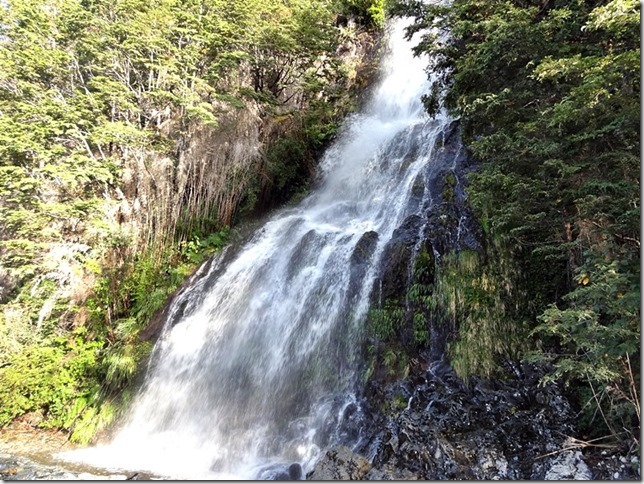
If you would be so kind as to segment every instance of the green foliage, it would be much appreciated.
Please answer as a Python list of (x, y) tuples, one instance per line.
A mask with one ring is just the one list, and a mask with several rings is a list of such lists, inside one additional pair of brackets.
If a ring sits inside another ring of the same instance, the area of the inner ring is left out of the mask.
[(382, 365), (387, 377), (392, 378), (405, 378), (408, 371), (408, 355), (403, 351), (399, 351), (392, 347), (385, 349), (382, 358)]
[(640, 351), (640, 320), (639, 311), (641, 300), (640, 292), (636, 290), (637, 282), (632, 280), (633, 275), (614, 261), (607, 264), (597, 264), (593, 267), (581, 267), (577, 276), (578, 287), (563, 297), (564, 309), (552, 304), (539, 318), (540, 323), (531, 332), (546, 341), (553, 338), (557, 345), (546, 345), (546, 352), (535, 352), (528, 355), (529, 360), (552, 363), (555, 370), (543, 382), (562, 380), (567, 383), (582, 384), (587, 387), (580, 390), (581, 398), (584, 399), (586, 426), (596, 436), (621, 433), (624, 428), (628, 433), (638, 425), (639, 414), (640, 360), (631, 358)]
[[(444, 70), (436, 93), (446, 88), (445, 103), (461, 120), (464, 140), (482, 166), (468, 185), (469, 199), (483, 225), (487, 240), (493, 240), (513, 261), (527, 284), (525, 296), (532, 303), (520, 312), (518, 320), (528, 320), (533, 343), (542, 349), (530, 358), (553, 362), (553, 373), (547, 380), (566, 380), (581, 394), (592, 395), (581, 404), (589, 424), (601, 416), (604, 427), (616, 434), (622, 426), (634, 435), (639, 424), (639, 379), (634, 377), (639, 370), (640, 270), (640, 70), (639, 3), (629, 0), (608, 0), (593, 2), (570, 0), (554, 2), (456, 0), (447, 6), (436, 6), (410, 0), (402, 0), (391, 9), (397, 14), (409, 14), (417, 18), (408, 33), (423, 32), (418, 52), (427, 51), (437, 55), (436, 67)], [(437, 108), (435, 92), (427, 97), (429, 107)], [(490, 339), (485, 345), (492, 349), (496, 342)], [(449, 29), (450, 36), (439, 35)]]
[(435, 271), (433, 253), (423, 246), (413, 261), (411, 285), (402, 300), (387, 300), (382, 307), (375, 307), (370, 310), (367, 317), (367, 327), (371, 344), (368, 348), (367, 357), (368, 364), (365, 379), (405, 377), (409, 369), (409, 360), (428, 348), (430, 343), (429, 327), (431, 319), (431, 307)]
[[(129, 344), (121, 342), (110, 346), (103, 352), (101, 360), (101, 371), (104, 375), (104, 384), (111, 390), (119, 390), (125, 388), (130, 381), (135, 375), (138, 363), (150, 354), (152, 348), (149, 342), (137, 342), (133, 344)], [(128, 331), (120, 334), (128, 335), (133, 334), (132, 330), (128, 328)], [(125, 320), (126, 324), (131, 321)]]
[(448, 351), (457, 374), (465, 379), (472, 375), (481, 375), (489, 377), (499, 373), (499, 363), (502, 358), (512, 359), (517, 357), (525, 344), (525, 326), (520, 319), (523, 308), (517, 305), (521, 298), (514, 292), (519, 290), (520, 284), (518, 280), (516, 270), (508, 260), (491, 251), (487, 264), (482, 262), (480, 253), (469, 251), (464, 251), (459, 253), (451, 253), (444, 257), (439, 268), (434, 292), (431, 299), (434, 324), (443, 324), (457, 332), (457, 338), (449, 344)]
[(444, 186), (443, 190), (442, 195), (444, 201), (449, 203), (454, 201), (454, 190), (457, 184), (456, 176), (451, 172), (447, 172), (443, 177), (444, 181)]
[(341, 0), (347, 12), (364, 18), (369, 25), (380, 28), (384, 25), (386, 14), (386, 0)]
[[(20, 319), (14, 320), (8, 306), (0, 319), (0, 327), (10, 329), (1, 333), (0, 345), (8, 350), (3, 356), (0, 379), (3, 383), (0, 398), (3, 403), (0, 419), (0, 425), (5, 425), (18, 416), (28, 412), (37, 412), (44, 416), (39, 426), (69, 429), (71, 440), (87, 444), (92, 436), (111, 422), (124, 403), (125, 391), (138, 370), (139, 364), (151, 352), (151, 343), (138, 340), (139, 332), (197, 264), (226, 243), (227, 229), (200, 239), (196, 235), (191, 244), (182, 244), (162, 257), (150, 252), (112, 270), (102, 270), (97, 260), (91, 257), (80, 258), (85, 268), (98, 277), (94, 295), (87, 303), (90, 324), (65, 333), (56, 324), (61, 319), (56, 304), (42, 322), (42, 306), (59, 290), (55, 281), (40, 277), (26, 283), (12, 303)], [(13, 249), (30, 247), (30, 243), (18, 244), (14, 242), (6, 247)], [(62, 300), (59, 311), (69, 311), (68, 301)], [(117, 248), (123, 242), (115, 239)]]
[[(312, 173), (314, 156), (334, 134), (340, 120), (352, 107), (352, 94), (343, 89), (349, 76), (334, 53), (349, 33), (334, 27), (335, 0), (249, 1), (206, 0), (110, 1), (17, 0), (0, 4), (0, 217), (3, 221), (0, 240), (0, 276), (7, 289), (0, 312), (0, 426), (24, 412), (43, 413), (43, 425), (65, 428), (75, 441), (86, 442), (119, 413), (130, 384), (151, 348), (138, 335), (197, 265), (227, 243), (227, 226), (245, 195), (250, 205), (274, 196), (280, 203), (305, 186)], [(207, 132), (240, 108), (258, 113), (269, 132), (271, 120), (288, 119), (287, 123), (264, 137), (273, 142), (258, 173), (226, 176), (221, 188), (197, 186), (177, 195), (176, 215), (154, 213), (167, 195), (157, 184), (156, 162), (168, 163), (167, 178), (178, 178), (183, 142), (195, 133)], [(224, 208), (216, 202), (234, 182), (242, 186)], [(150, 193), (140, 186), (150, 178)]]
[(435, 278), (435, 261), (430, 248), (426, 247), (422, 247), (415, 259), (412, 272), (412, 283), (407, 292), (406, 297), (410, 310), (411, 323), (413, 335), (413, 344), (417, 349), (421, 349), (429, 347), (430, 340), (429, 335), (429, 325), (434, 323), (431, 313), (432, 309)]
[(243, 40), (250, 64), (253, 77), (253, 87), (255, 91), (268, 95), (277, 103), (284, 99), (288, 99), (294, 94), (287, 92), (298, 82), (308, 69), (314, 68), (316, 62), (321, 54), (330, 52), (334, 47), (334, 38), (331, 21), (332, 15), (329, 2), (318, 0), (311, 0), (287, 3), (279, 3), (262, 0), (252, 0), (247, 5), (235, 7), (241, 15), (236, 20), (246, 23), (242, 31), (248, 36)]
[[(301, 101), (307, 108), (299, 111), (286, 110), (272, 99), (273, 121), (281, 135), (269, 143), (265, 152), (262, 169), (246, 192), (244, 204), (241, 215), (259, 207), (264, 210), (273, 205), (283, 203), (305, 192), (315, 172), (315, 164), (323, 150), (336, 134), (342, 120), (347, 114), (355, 109), (360, 80), (355, 78), (351, 84), (348, 78), (357, 76), (346, 71), (345, 66), (331, 57), (307, 69), (301, 79)], [(346, 40), (347, 33), (343, 32), (338, 40)], [(259, 96), (266, 102), (265, 96)]]
[[(163, 306), (171, 294), (178, 289), (188, 275), (204, 260), (227, 243), (228, 228), (202, 237), (195, 234), (191, 240), (179, 242), (176, 247), (161, 252), (149, 250), (123, 262), (121, 266), (104, 270), (98, 282), (95, 293), (88, 303), (94, 321), (100, 328), (104, 328), (113, 346), (111, 351), (114, 358), (114, 366), (110, 363), (106, 366), (115, 368), (109, 372), (119, 381), (125, 382), (133, 373), (131, 361), (137, 360), (132, 353), (136, 349), (129, 347), (135, 342), (139, 332)], [(124, 380), (122, 375), (129, 375)]]
[(0, 379), (3, 383), (0, 392), (0, 399), (3, 403), (0, 413), (0, 425), (5, 425), (17, 416), (31, 411), (42, 410), (45, 416), (43, 426), (62, 427), (75, 419), (76, 414), (77, 399), (86, 397), (91, 393), (97, 358), (101, 343), (84, 341), (82, 334), (78, 334), (71, 340), (59, 337), (48, 340), (39, 345), (30, 345), (14, 355), (4, 367), (0, 369)]
[(267, 155), (267, 161), (268, 173), (273, 181), (273, 187), (278, 193), (288, 187), (289, 191), (294, 188), (293, 183), (298, 180), (307, 180), (306, 173), (301, 173), (302, 169), (306, 170), (307, 162), (311, 166), (311, 160), (307, 160), (308, 151), (306, 145), (300, 140), (283, 138), (270, 145)]
[(427, 347), (429, 344), (429, 334), (428, 323), (424, 315), (419, 313), (414, 313), (413, 318), (414, 344), (419, 347)]
[(392, 342), (397, 331), (403, 326), (404, 320), (404, 313), (401, 308), (394, 306), (386, 307), (385, 308), (379, 309), (373, 309), (369, 311), (368, 326), (371, 333), (379, 340), (385, 342)]
[[(88, 303), (91, 315), (93, 337), (84, 329), (75, 330), (72, 340), (53, 336), (15, 352), (4, 368), (0, 368), (0, 381), (4, 381), (2, 400), (7, 402), (0, 417), (0, 426), (8, 423), (12, 418), (30, 411), (41, 411), (45, 417), (41, 426), (71, 429), (71, 440), (86, 443), (99, 430), (111, 422), (123, 402), (113, 400), (126, 389), (138, 370), (138, 364), (150, 354), (152, 344), (138, 340), (139, 332), (185, 278), (191, 267), (222, 246), (226, 240), (227, 230), (199, 239), (187, 253), (185, 247), (175, 262), (168, 256), (160, 259), (153, 252), (132, 260), (131, 264), (102, 274), (93, 297)], [(41, 300), (47, 295), (31, 292), (28, 296)], [(96, 269), (95, 260), (85, 262)], [(48, 285), (40, 283), (41, 291)]]
[(405, 328), (405, 311), (391, 300), (382, 308), (374, 308), (369, 311), (367, 321), (368, 332), (372, 343), (368, 349), (367, 359), (368, 363), (364, 377), (366, 382), (372, 378), (383, 378), (388, 379), (405, 376), (408, 366), (408, 352), (412, 353), (414, 349), (405, 347), (402, 343), (402, 333)]
[[(8, 424), (12, 419), (26, 413), (33, 412), (42, 416), (38, 425), (43, 428), (61, 428), (70, 430), (70, 440), (87, 445), (95, 433), (109, 425), (126, 400), (122, 391), (134, 374), (140, 361), (150, 353), (151, 344), (134, 342), (127, 344), (110, 345), (101, 338), (93, 338), (81, 327), (66, 336), (52, 336), (43, 340), (36, 340), (12, 353), (0, 369), (0, 381), (4, 382), (0, 390), (0, 399), (3, 403), (0, 413), (0, 426)], [(115, 393), (119, 398), (113, 400)]]
[[(332, 0), (301, 0), (277, 3), (265, 0), (230, 2), (222, 0), (191, 1), (163, 0), (153, 3), (129, 0), (45, 4), (42, 0), (19, 0), (2, 6), (2, 35), (0, 101), (0, 214), (14, 238), (28, 238), (36, 233), (41, 241), (80, 239), (93, 229), (93, 219), (100, 223), (109, 209), (107, 200), (121, 180), (123, 166), (130, 160), (176, 158), (177, 134), (193, 126), (216, 126), (221, 112), (241, 105), (248, 74), (258, 101), (268, 111), (288, 105), (294, 98), (313, 98), (326, 89), (312, 89), (312, 83), (327, 81), (339, 71), (333, 56), (339, 37), (333, 23)], [(92, 198), (96, 203), (81, 210), (74, 201)], [(173, 233), (143, 234), (161, 240)], [(329, 133), (325, 126), (316, 143)], [(316, 130), (314, 123), (307, 123), (305, 130)], [(171, 134), (167, 128), (169, 124), (175, 127)], [(307, 99), (300, 106), (306, 109)]]
[(102, 402), (98, 405), (87, 406), (86, 402), (82, 399), (78, 399), (77, 402), (78, 419), (71, 425), (64, 425), (65, 428), (71, 427), (72, 431), (70, 437), (70, 441), (85, 445), (89, 444), (93, 438), (99, 431), (104, 429), (115, 420), (118, 411), (116, 404), (109, 402)]
[(188, 241), (183, 241), (179, 243), (178, 251), (181, 258), (192, 264), (198, 264), (225, 246), (228, 240), (229, 231), (227, 227), (204, 237), (197, 233)]

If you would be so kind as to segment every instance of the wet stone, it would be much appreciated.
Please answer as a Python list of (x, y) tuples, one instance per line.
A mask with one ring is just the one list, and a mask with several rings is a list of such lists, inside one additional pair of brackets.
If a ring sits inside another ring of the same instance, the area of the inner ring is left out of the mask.
[(49, 465), (41, 464), (24, 457), (12, 456), (4, 452), (0, 451), (0, 479), (4, 481), (43, 480), (81, 480), (85, 481), (92, 480), (126, 480), (127, 476), (120, 474), (96, 474), (88, 472), (79, 472), (68, 470), (56, 465)]
[(316, 465), (313, 471), (307, 475), (307, 480), (360, 480), (364, 478), (371, 469), (369, 462), (365, 457), (354, 452), (346, 446), (341, 446), (330, 450), (326, 454)]
[[(530, 368), (515, 379), (502, 381), (473, 378), (467, 385), (460, 380), (448, 365), (435, 365), (425, 373), (421, 383), (409, 386), (410, 381), (421, 382), (420, 375), (412, 375), (406, 380), (390, 383), (373, 384), (365, 413), (371, 416), (364, 431), (365, 441), (353, 451), (346, 448), (331, 448), (306, 479), (423, 480), (498, 480), (613, 479), (616, 472), (620, 479), (639, 478), (639, 460), (635, 459), (637, 470), (628, 465), (634, 460), (631, 455), (612, 456), (567, 450), (566, 435), (574, 435), (575, 412), (556, 385), (539, 387), (540, 370)], [(405, 409), (394, 409), (383, 403), (407, 394), (411, 400)], [(539, 404), (533, 396), (535, 388), (539, 388), (544, 402)]]
[(412, 260), (414, 247), (421, 235), (422, 219), (416, 215), (412, 215), (407, 218), (400, 227), (395, 230), (391, 239), (385, 247), (383, 257), (384, 264), (381, 270), (380, 281), (380, 292), (378, 299), (382, 301), (386, 301), (393, 298), (399, 297), (402, 288), (408, 287), (409, 269)]

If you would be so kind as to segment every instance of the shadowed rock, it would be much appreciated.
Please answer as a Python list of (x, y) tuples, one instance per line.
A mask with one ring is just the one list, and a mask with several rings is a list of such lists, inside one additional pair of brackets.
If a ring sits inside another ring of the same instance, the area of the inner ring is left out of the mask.
[[(369, 402), (370, 425), (365, 433), (372, 436), (355, 449), (359, 454), (373, 456), (365, 474), (355, 472), (357, 462), (361, 462), (354, 452), (340, 448), (330, 449), (307, 478), (312, 479), (420, 480), (498, 480), (589, 479), (598, 477), (580, 450), (570, 450), (566, 436), (573, 432), (574, 411), (557, 386), (538, 387), (540, 373), (537, 368), (526, 365), (518, 370), (517, 378), (509, 380), (486, 380), (475, 377), (467, 384), (458, 378), (450, 366), (444, 362), (434, 362), (425, 373), (418, 367), (409, 378), (388, 385), (374, 384)], [(619, 477), (636, 477), (635, 472), (622, 466)], [(387, 404), (395, 400), (407, 401), (405, 409)]]
[(361, 284), (363, 278), (370, 264), (372, 256), (377, 244), (379, 237), (378, 233), (372, 231), (368, 231), (360, 238), (353, 251), (350, 260), (350, 271), (349, 294), (349, 300), (351, 300), (356, 296)]
[(414, 253), (414, 248), (421, 236), (422, 220), (418, 215), (410, 215), (400, 227), (395, 230), (391, 239), (384, 248), (383, 261), (380, 276), (380, 286), (376, 285), (376, 301), (384, 302), (390, 300), (402, 302), (410, 281), (410, 267)]

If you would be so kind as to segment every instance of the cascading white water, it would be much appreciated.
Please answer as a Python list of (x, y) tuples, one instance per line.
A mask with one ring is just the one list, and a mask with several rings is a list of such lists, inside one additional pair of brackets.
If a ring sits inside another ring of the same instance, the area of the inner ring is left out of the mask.
[[(342, 134), (322, 159), (319, 186), (297, 206), (280, 212), (264, 225), (225, 267), (214, 267), (175, 303), (155, 351), (149, 373), (126, 422), (110, 444), (63, 454), (62, 458), (113, 468), (148, 471), (173, 478), (270, 478), (272, 470), (298, 462), (306, 474), (326, 446), (341, 437), (338, 432), (359, 387), (357, 373), (364, 322), (382, 254), (395, 229), (422, 204), (412, 196), (412, 188), (431, 162), (441, 134), (449, 120), (446, 116), (429, 122), (419, 99), (428, 89), (425, 59), (413, 57), (410, 44), (403, 39), (404, 20), (391, 26), (388, 54), (384, 58), (382, 78), (363, 113), (349, 119)], [(367, 232), (374, 232), (369, 250), (362, 254), (362, 270), (356, 271), (356, 246)], [(426, 191), (422, 197), (426, 203), (433, 195)]]

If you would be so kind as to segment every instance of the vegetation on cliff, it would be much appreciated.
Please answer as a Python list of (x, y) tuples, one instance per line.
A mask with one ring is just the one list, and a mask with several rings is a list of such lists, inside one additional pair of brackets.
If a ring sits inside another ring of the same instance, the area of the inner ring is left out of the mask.
[(294, 0), (277, 2), (265, 0), (159, 0), (152, 2), (137, 0), (14, 0), (0, 4), (0, 245), (0, 426), (25, 413), (33, 424), (69, 430), (75, 441), (85, 442), (116, 415), (120, 404), (129, 398), (127, 388), (139, 362), (149, 352), (150, 344), (139, 340), (141, 330), (198, 263), (226, 242), (229, 227), (244, 213), (260, 212), (271, 204), (284, 201), (311, 178), (315, 153), (332, 137), (340, 119), (354, 106), (356, 89), (365, 77), (360, 43), (371, 39), (363, 30), (379, 28), (384, 17), (382, 0)]
[[(85, 442), (112, 420), (129, 397), (128, 385), (151, 346), (139, 336), (149, 320), (201, 261), (226, 243), (230, 227), (243, 215), (262, 212), (307, 187), (316, 158), (356, 99), (353, 89), (365, 76), (354, 48), (364, 28), (377, 29), (384, 21), (384, 0), (185, 0), (113, 0), (15, 0), (0, 5), (0, 279), (0, 426), (26, 414), (35, 425), (69, 430), (74, 441)], [(640, 89), (639, 4), (631, 0), (509, 0), (502, 2), (455, 0), (448, 6), (401, 0), (391, 10), (417, 18), (408, 32), (423, 32), (418, 51), (436, 54), (443, 81), (423, 99), (430, 114), (443, 102), (460, 119), (464, 141), (482, 168), (469, 176), (468, 197), (484, 231), (484, 251), (446, 254), (436, 268), (429, 250), (423, 247), (410, 275), (408, 292), (371, 311), (367, 327), (375, 343), (368, 350), (385, 362), (367, 368), (367, 376), (401, 377), (432, 340), (426, 321), (459, 329), (447, 350), (460, 377), (497, 375), (506, 361), (524, 359), (549, 365), (548, 381), (563, 382), (577, 397), (589, 437), (615, 436), (630, 443), (639, 442), (640, 408)]]
[[(464, 142), (483, 166), (469, 178), (468, 196), (485, 232), (487, 249), (481, 261), (452, 261), (456, 269), (439, 274), (439, 283), (461, 294), (456, 307), (461, 332), (449, 349), (460, 376), (492, 372), (487, 362), (492, 355), (497, 370), (504, 357), (517, 357), (517, 336), (521, 343), (518, 356), (550, 365), (551, 373), (545, 380), (562, 382), (575, 392), (589, 437), (615, 436), (631, 444), (639, 442), (640, 408), (640, 70), (639, 3), (632, 0), (591, 1), (565, 0), (511, 0), (505, 1), (455, 0), (446, 6), (403, 0), (394, 5), (392, 12), (416, 17), (408, 33), (423, 32), (417, 51), (437, 55), (436, 67), (443, 70), (442, 84), (424, 98), (428, 111), (434, 112), (444, 91), (446, 106), (461, 120)], [(473, 290), (484, 287), (495, 304), (483, 304)], [(514, 276), (507, 280), (508, 267)], [(490, 276), (493, 284), (483, 284)]]

